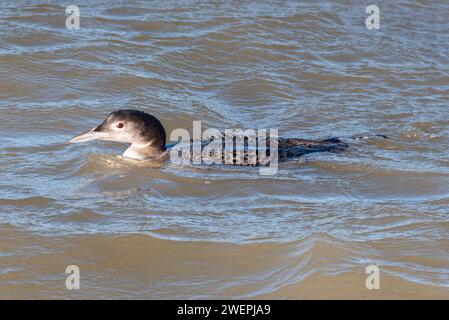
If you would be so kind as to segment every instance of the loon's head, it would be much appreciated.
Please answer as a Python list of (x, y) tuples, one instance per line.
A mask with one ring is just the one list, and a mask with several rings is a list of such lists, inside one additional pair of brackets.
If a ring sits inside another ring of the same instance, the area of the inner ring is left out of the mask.
[(124, 152), (123, 156), (140, 160), (156, 155), (165, 151), (166, 135), (164, 128), (158, 119), (151, 115), (142, 111), (136, 110), (119, 110), (110, 113), (100, 125), (69, 140), (68, 143), (76, 143), (97, 140), (115, 141), (117, 142), (130, 143), (131, 147)]

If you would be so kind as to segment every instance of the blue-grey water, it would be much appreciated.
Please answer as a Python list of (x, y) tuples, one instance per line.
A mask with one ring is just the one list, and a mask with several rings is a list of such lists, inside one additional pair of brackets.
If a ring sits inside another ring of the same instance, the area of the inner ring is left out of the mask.
[[(59, 1), (1, 1), (0, 11), (0, 298), (363, 298), (449, 298), (449, 57), (449, 3), (445, 1), (379, 1), (380, 29), (367, 30), (365, 9), (371, 1), (75, 1), (80, 10), (80, 30), (66, 30), (66, 4)], [(391, 139), (347, 140), (351, 147), (341, 154), (326, 153), (314, 154), (281, 164), (275, 176), (260, 176), (256, 168), (213, 166), (180, 166), (168, 163), (159, 167), (142, 167), (116, 157), (128, 146), (112, 142), (96, 142), (73, 145), (64, 144), (68, 139), (99, 124), (109, 112), (125, 108), (141, 109), (159, 118), (169, 134), (175, 128), (191, 129), (193, 120), (201, 120), (204, 128), (278, 128), (280, 135), (313, 139), (364, 134), (387, 134)], [(81, 275), (80, 290), (66, 290), (66, 266), (78, 265)], [(367, 290), (365, 268), (373, 263), (380, 268), (380, 290)]]

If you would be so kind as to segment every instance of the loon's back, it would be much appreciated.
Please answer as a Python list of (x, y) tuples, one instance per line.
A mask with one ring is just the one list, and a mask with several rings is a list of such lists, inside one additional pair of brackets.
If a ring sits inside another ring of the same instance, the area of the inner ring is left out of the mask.
[[(309, 140), (297, 138), (281, 138), (277, 138), (277, 156), (280, 161), (292, 158), (296, 158), (310, 153), (327, 152), (339, 153), (348, 148), (348, 144), (342, 141), (338, 138), (333, 138), (322, 140)], [(251, 148), (247, 140), (245, 140), (242, 146), (237, 147), (237, 138), (234, 136), (231, 147), (224, 138), (221, 139), (219, 147), (221, 151), (220, 159), (221, 163), (226, 164), (257, 166), (267, 164), (262, 161), (260, 152), (265, 152), (264, 159), (268, 158), (272, 156), (272, 151), (270, 148), (270, 138), (266, 138), (264, 147), (260, 145), (260, 139), (256, 139), (256, 144), (255, 148)], [(191, 139), (186, 145), (184, 142), (166, 145), (167, 151), (176, 146), (180, 148), (183, 146), (189, 148), (190, 154), (189, 160), (194, 158), (195, 147), (193, 146), (195, 141)], [(213, 140), (205, 141), (198, 141), (201, 147), (200, 151), (203, 156), (205, 149), (215, 142)], [(242, 161), (237, 161), (237, 149), (241, 152), (243, 156)], [(255, 158), (251, 158), (251, 149)]]
[(330, 152), (339, 153), (343, 151), (348, 148), (348, 144), (342, 141), (338, 138), (333, 138), (322, 140), (308, 140), (296, 138), (278, 138), (278, 149), (279, 159), (284, 159), (298, 157), (302, 156), (309, 153), (320, 152)]

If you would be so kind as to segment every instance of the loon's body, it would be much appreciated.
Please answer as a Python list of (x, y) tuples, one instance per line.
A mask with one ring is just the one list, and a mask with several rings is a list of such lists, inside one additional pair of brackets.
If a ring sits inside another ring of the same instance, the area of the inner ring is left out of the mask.
[[(123, 153), (123, 157), (138, 160), (165, 161), (169, 159), (171, 149), (174, 145), (166, 145), (166, 133), (164, 128), (160, 121), (155, 117), (142, 111), (136, 110), (119, 110), (110, 113), (100, 125), (84, 133), (79, 135), (68, 141), (68, 143), (76, 143), (97, 140), (116, 141), (131, 144), (129, 148)], [(290, 158), (299, 157), (306, 154), (316, 152), (341, 152), (349, 146), (337, 138), (321, 140), (308, 140), (296, 138), (283, 138), (281, 137), (277, 139), (277, 151), (279, 160)], [(201, 141), (202, 149), (212, 141)], [(232, 163), (244, 165), (248, 162), (239, 163), (235, 161)], [(271, 153), (271, 149), (266, 149), (267, 154)], [(260, 165), (259, 159), (253, 164)], [(259, 139), (256, 144), (260, 145), (262, 141)], [(246, 145), (245, 152), (248, 152)], [(262, 155), (257, 154), (258, 158)], [(270, 138), (267, 138), (267, 144)]]

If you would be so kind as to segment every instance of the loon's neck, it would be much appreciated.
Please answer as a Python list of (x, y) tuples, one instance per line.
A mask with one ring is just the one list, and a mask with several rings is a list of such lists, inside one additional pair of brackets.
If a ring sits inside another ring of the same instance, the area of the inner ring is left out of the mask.
[(134, 143), (123, 153), (123, 157), (132, 159), (137, 160), (149, 160), (157, 158), (161, 158), (165, 153), (165, 146), (161, 146), (159, 143), (155, 145), (152, 141), (148, 143)]

